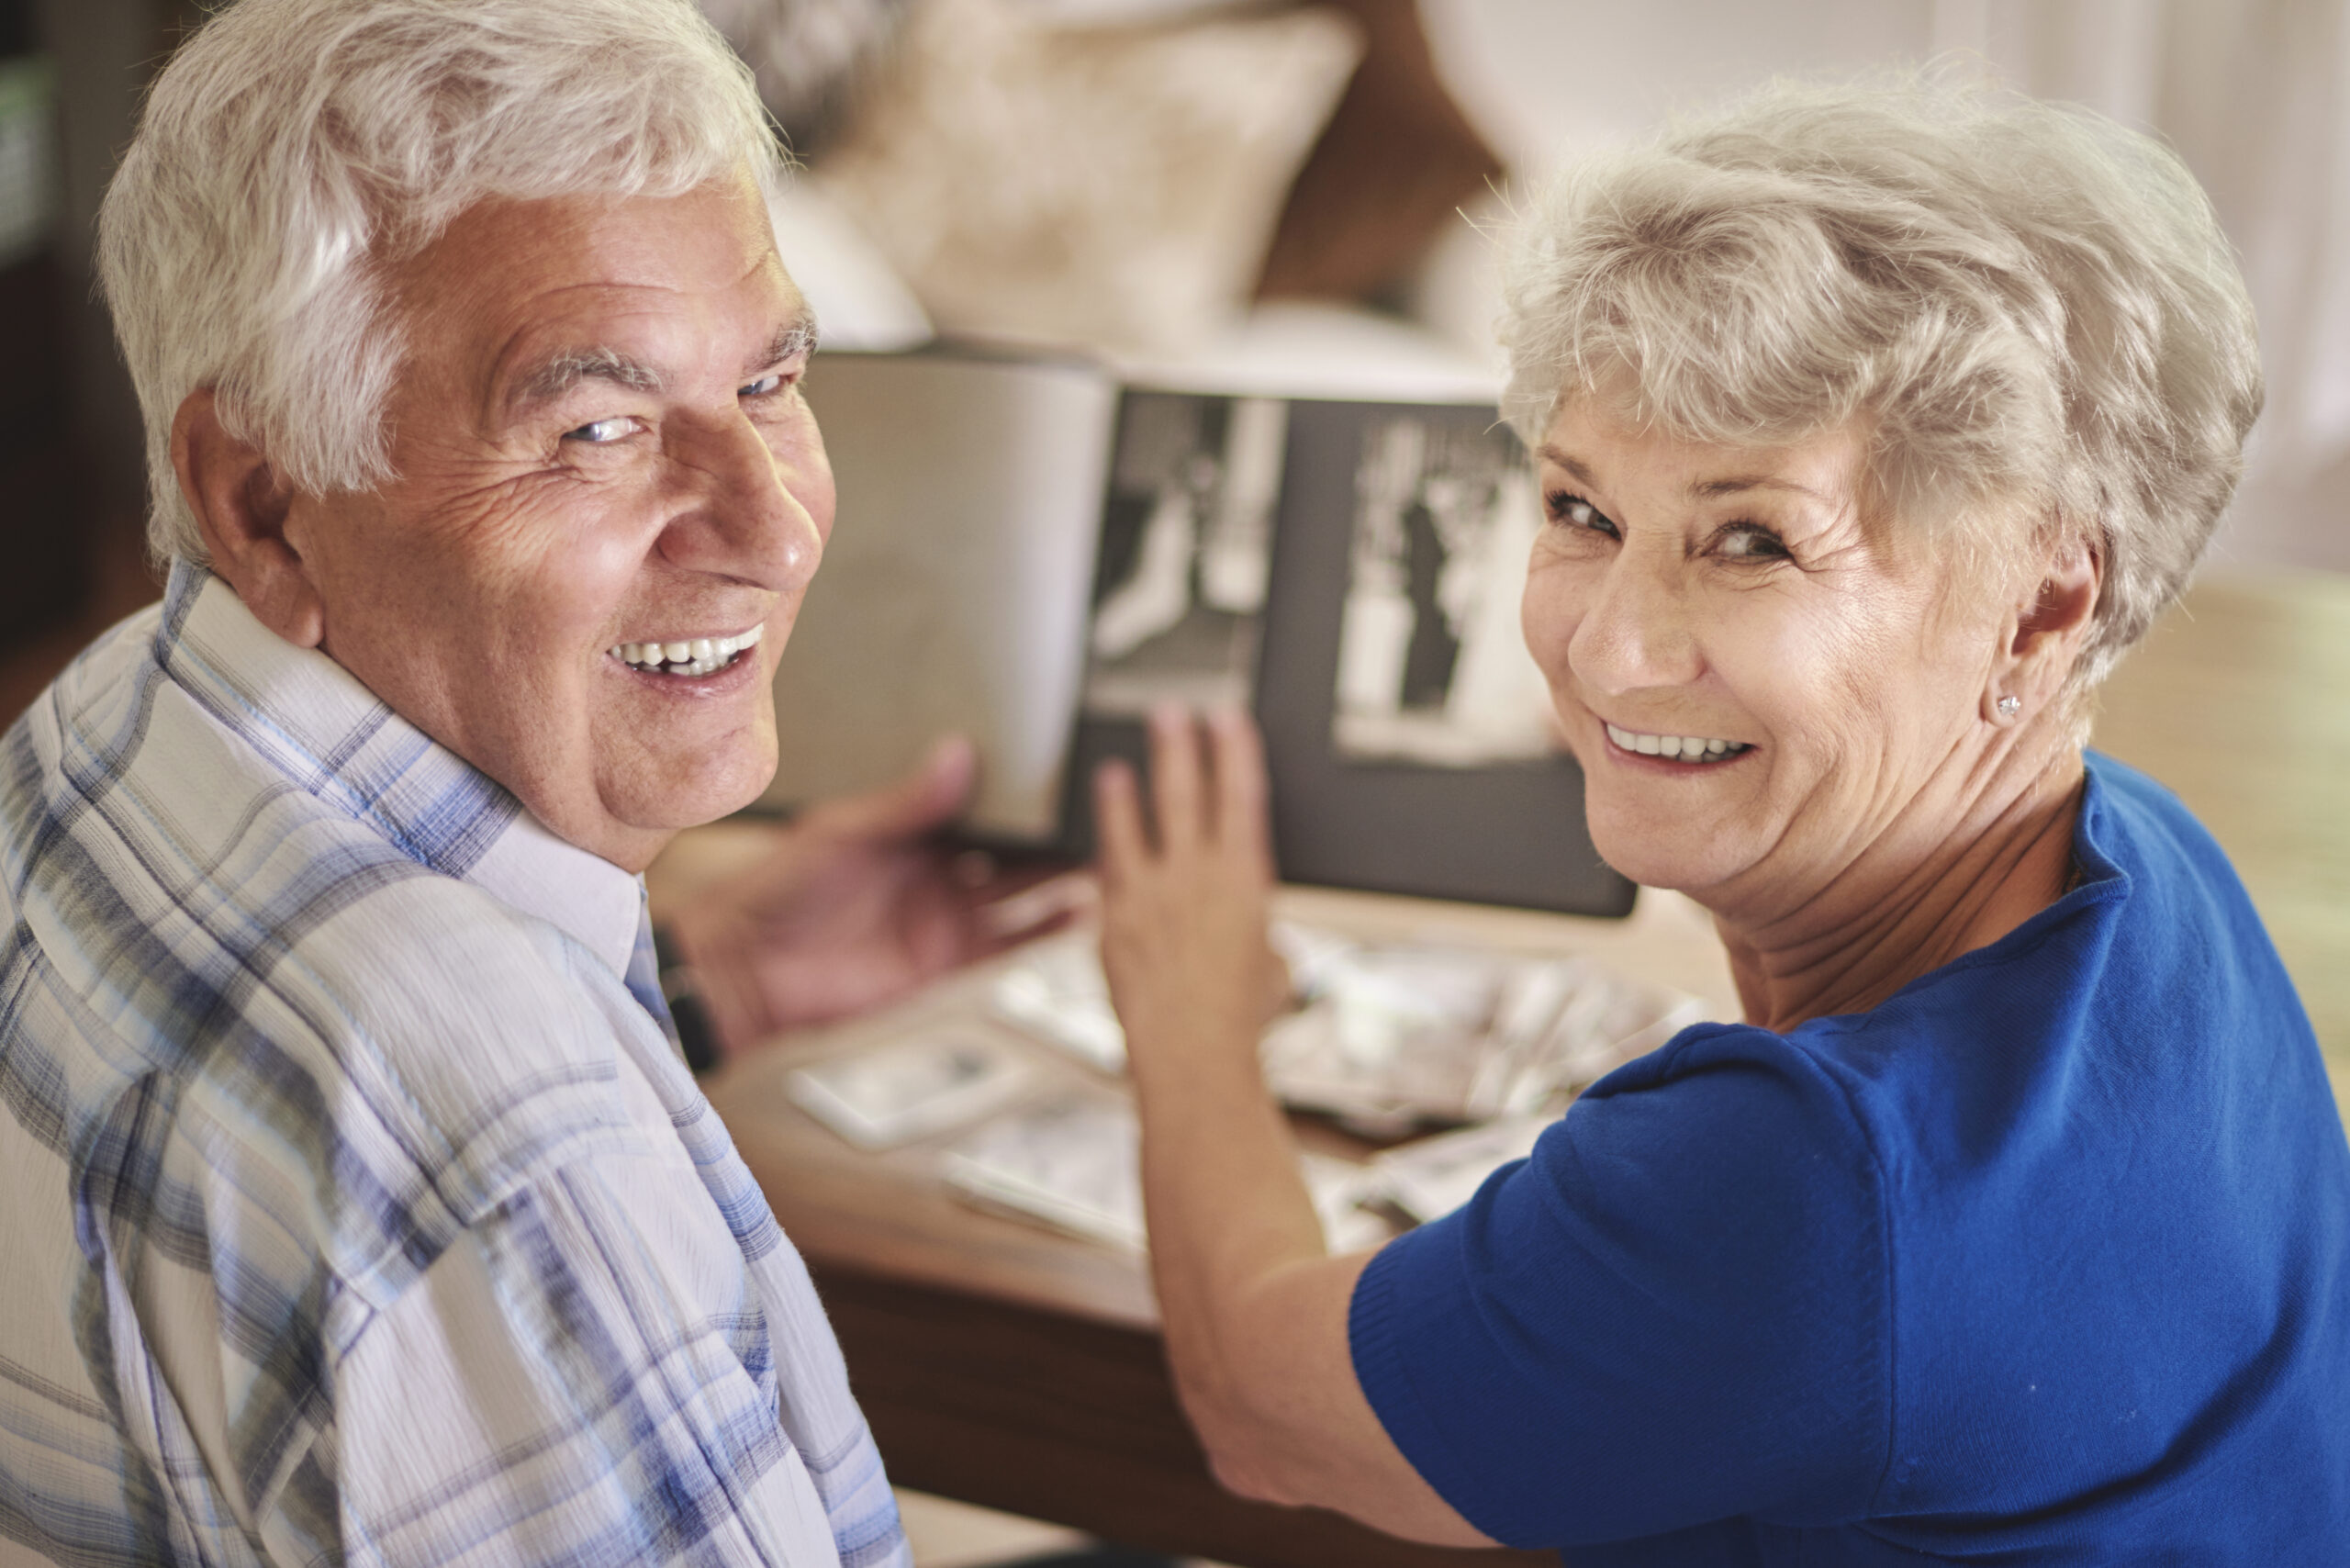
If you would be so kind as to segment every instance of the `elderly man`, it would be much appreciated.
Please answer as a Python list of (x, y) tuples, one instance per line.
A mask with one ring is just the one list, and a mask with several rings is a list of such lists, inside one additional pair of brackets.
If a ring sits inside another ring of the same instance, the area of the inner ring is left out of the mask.
[[(105, 208), (104, 281), (144, 407), (167, 599), (91, 648), (0, 745), (0, 1558), (72, 1562), (895, 1562), (906, 1556), (890, 1491), (804, 1271), (677, 1057), (655, 976), (640, 871), (675, 832), (745, 804), (776, 764), (768, 678), (833, 522), (830, 472), (801, 391), (814, 326), (773, 250), (763, 199), (778, 154), (746, 74), (685, 0), (243, 0), (205, 27), (162, 75)], [(709, 947), (763, 952), (715, 1000), (736, 1034), (777, 1021), (795, 983), (803, 1013), (866, 1002), (975, 947), (975, 902), (906, 843), (957, 802), (969, 757), (950, 752), (897, 794), (822, 813), (704, 922)]]

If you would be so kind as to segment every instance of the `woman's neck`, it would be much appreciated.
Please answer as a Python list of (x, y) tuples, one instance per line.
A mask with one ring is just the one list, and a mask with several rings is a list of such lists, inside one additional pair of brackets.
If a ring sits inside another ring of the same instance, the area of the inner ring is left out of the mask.
[[(1868, 1011), (1916, 979), (1996, 941), (2063, 896), (2072, 874), (2071, 843), (2085, 777), (2080, 750), (2066, 738), (2052, 735), (2037, 745), (2026, 741), (1985, 764), (1981, 772), (1919, 797), (1905, 823), (1897, 823), (1826, 884), (1790, 908), (1766, 912), (1713, 910), (1748, 1021), (1783, 1033), (1811, 1018)], [(1954, 823), (1934, 832), (1920, 823)]]

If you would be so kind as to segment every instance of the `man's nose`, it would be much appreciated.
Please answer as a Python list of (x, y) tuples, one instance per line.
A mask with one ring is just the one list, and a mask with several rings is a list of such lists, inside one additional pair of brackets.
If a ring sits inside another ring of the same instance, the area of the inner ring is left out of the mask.
[(805, 588), (820, 563), (831, 520), (834, 481), (811, 421), (805, 439), (781, 451), (748, 418), (735, 418), (677, 431), (671, 435), (669, 457), (691, 501), (673, 517), (659, 542), (663, 555), (678, 566), (735, 577), (780, 593), (792, 594)]
[(1610, 695), (1691, 683), (1704, 671), (1679, 561), (1665, 559), (1665, 552), (1620, 552), (1602, 573), (1567, 647), (1570, 665), (1579, 679), (1591, 689)]

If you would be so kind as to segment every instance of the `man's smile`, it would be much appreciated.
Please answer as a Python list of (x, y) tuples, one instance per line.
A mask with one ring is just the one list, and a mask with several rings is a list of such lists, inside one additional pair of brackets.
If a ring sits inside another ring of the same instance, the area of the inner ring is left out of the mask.
[(744, 632), (714, 637), (694, 637), (671, 640), (633, 642), (617, 644), (607, 650), (608, 655), (641, 672), (684, 678), (699, 678), (725, 668), (757, 645), (763, 636), (763, 625), (755, 623)]

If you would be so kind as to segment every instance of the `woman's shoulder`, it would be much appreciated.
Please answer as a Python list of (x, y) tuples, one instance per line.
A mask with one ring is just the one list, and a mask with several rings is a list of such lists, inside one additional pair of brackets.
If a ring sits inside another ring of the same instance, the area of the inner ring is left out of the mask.
[[(1539, 1142), (1530, 1163), (1538, 1174), (1604, 1207), (1609, 1188), (1621, 1184), (1628, 1210), (1655, 1217), (1676, 1208), (1712, 1215), (1748, 1234), (1784, 1231), (1774, 1249), (1788, 1253), (1830, 1243), (1840, 1250), (1874, 1229), (1884, 1210), (1886, 1179), (1876, 1117), (1844, 1076), (1800, 1040), (1745, 1023), (1705, 1023), (1689, 1026), (1661, 1048), (1619, 1069), (1588, 1089)], [(1824, 1229), (1787, 1216), (1832, 1212), (1850, 1223)], [(1772, 1212), (1788, 1220), (1783, 1226), (1763, 1220)]]
[(2240, 891), (2242, 887), (2230, 861), (2213, 835), (2174, 792), (2149, 775), (2114, 758), (2094, 752), (2086, 754), (2082, 811), (2075, 831), (2075, 854), (2085, 870), (2214, 879)]
[[(1920, 1073), (1935, 1078), (2015, 1070), (2040, 1053), (2122, 1051), (2159, 1039), (2173, 1058), (2225, 1043), (2251, 1025), (2283, 1050), (2315, 1049), (2306, 1015), (2254, 905), (2217, 842), (2173, 793), (2143, 773), (2092, 753), (2073, 837), (2074, 884), (2063, 896), (2002, 937), (1919, 977), (1874, 1009), (1811, 1020), (1783, 1036), (1758, 1030), (1741, 1039), (1748, 1049), (1788, 1048), (1846, 1076), (1874, 1081)], [(1969, 1049), (1996, 1039), (1998, 1051)]]
[(1813, 1138), (1830, 1132), (1865, 1148), (1902, 1192), (1932, 1192), (1939, 1172), (1980, 1171), (1985, 1159), (2092, 1160), (2156, 1138), (2208, 1148), (2209, 1107), (2222, 1103), (2258, 1114), (2238, 1120), (2273, 1148), (2302, 1148), (2342, 1137), (2314, 1036), (2280, 959), (2220, 846), (2178, 800), (2156, 781), (2111, 759), (2091, 756), (2075, 833), (2076, 884), (2063, 897), (1999, 939), (1917, 979), (1874, 1009), (1813, 1019), (1783, 1033), (1747, 1024), (1700, 1024), (1594, 1087), (1599, 1099), (1651, 1096), (1721, 1117), (1804, 1114)]

